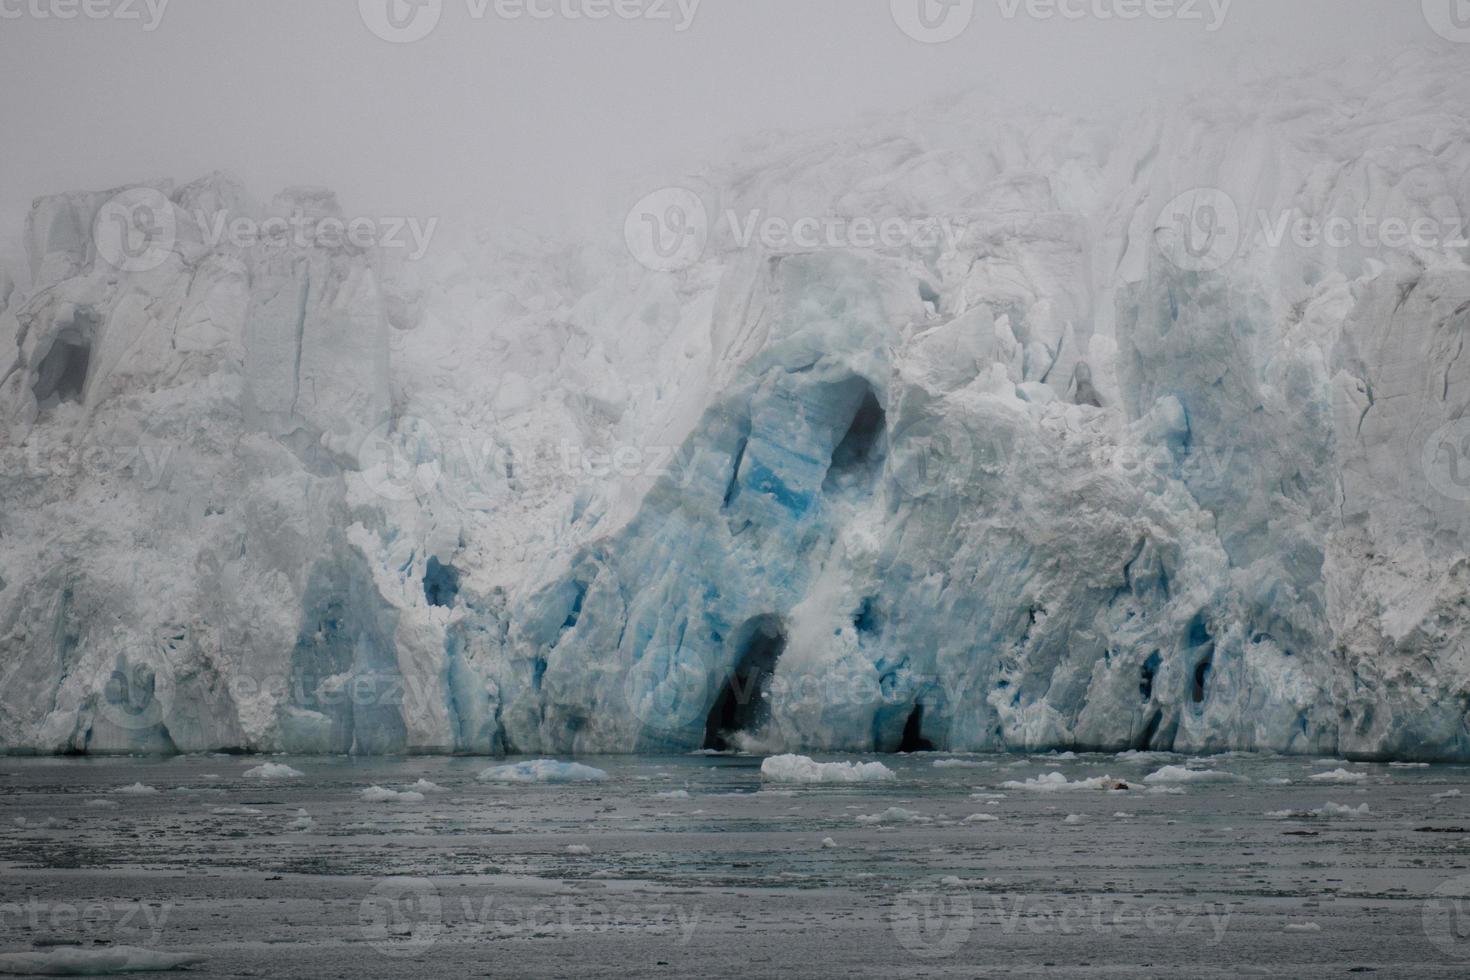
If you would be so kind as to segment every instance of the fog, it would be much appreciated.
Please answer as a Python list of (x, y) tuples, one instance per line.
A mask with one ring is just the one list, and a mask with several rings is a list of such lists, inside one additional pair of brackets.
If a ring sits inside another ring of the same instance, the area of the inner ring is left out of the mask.
[(1050, 1), (978, 0), (964, 33), (946, 43), (920, 43), (899, 29), (889, 3), (871, 0), (618, 0), (643, 16), (569, 17), (599, 8), (597, 0), (536, 0), (537, 18), (517, 0), (443, 0), (434, 30), (413, 43), (390, 43), (368, 28), (391, 1), (403, 18), (415, 12), (408, 0), (85, 0), (20, 0), (0, 0), (0, 71), (4, 95), (0, 223), (13, 242), (34, 196), (167, 177), (183, 182), (219, 168), (233, 171), (262, 199), (293, 183), (327, 185), (357, 213), (434, 216), (444, 225), (508, 221), (559, 227), (656, 184), (654, 177), (693, 169), (750, 133), (851, 124), (867, 112), (889, 112), (974, 87), (1041, 104), (1084, 106), (1098, 101), (1141, 100), (1228, 83), (1231, 73), (1328, 60), (1367, 59), (1408, 43), (1444, 45), (1413, 0), (1175, 0), (1190, 16), (1104, 20), (1095, 13), (1129, 5), (1069, 0), (1081, 17), (1036, 17)]

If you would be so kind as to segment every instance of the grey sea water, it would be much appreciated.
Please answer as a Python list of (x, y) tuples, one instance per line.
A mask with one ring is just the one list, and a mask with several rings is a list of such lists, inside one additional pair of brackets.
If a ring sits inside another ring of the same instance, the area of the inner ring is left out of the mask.
[[(895, 780), (847, 785), (781, 785), (761, 778), (759, 757), (697, 756), (577, 760), (607, 770), (605, 783), (500, 786), (476, 779), (489, 759), (0, 758), (0, 953), (125, 946), (208, 957), (190, 972), (217, 977), (910, 977), (993, 976), (1166, 977), (1285, 976), (1463, 977), (1470, 968), (1470, 768), (1351, 764), (1332, 760), (1219, 756), (1187, 764), (1222, 775), (1147, 782), (1148, 775), (1188, 761), (1172, 756), (883, 756)], [(301, 776), (267, 781), (243, 774), (266, 760), (295, 767)], [(368, 802), (362, 794), (373, 786), (424, 796)], [(1129, 788), (1108, 790), (1092, 783), (1106, 774)]]

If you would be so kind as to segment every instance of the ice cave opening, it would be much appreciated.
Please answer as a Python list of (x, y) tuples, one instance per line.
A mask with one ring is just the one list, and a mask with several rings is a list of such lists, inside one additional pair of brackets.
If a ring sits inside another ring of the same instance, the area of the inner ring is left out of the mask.
[(452, 607), (460, 590), (460, 572), (454, 565), (441, 563), (436, 556), (430, 556), (427, 562), (423, 583), (426, 602), (431, 606)]
[(745, 637), (742, 649), (733, 669), (726, 678), (707, 717), (703, 747), (710, 750), (724, 751), (733, 747), (733, 738), (739, 734), (756, 732), (766, 721), (769, 711), (766, 695), (768, 685), (787, 643), (786, 629), (778, 617), (764, 616), (754, 621), (740, 634)]
[(898, 751), (902, 753), (925, 752), (934, 751), (935, 747), (934, 743), (922, 735), (924, 706), (916, 703), (906, 722)]
[(81, 401), (91, 357), (91, 345), (77, 336), (64, 336), (57, 339), (39, 365), (33, 390), (38, 406), (44, 409), (66, 401)]
[(883, 461), (886, 418), (883, 408), (871, 388), (866, 386), (865, 394), (846, 433), (834, 449), (830, 465), (823, 486), (824, 492), (829, 493), (860, 484), (878, 472)]

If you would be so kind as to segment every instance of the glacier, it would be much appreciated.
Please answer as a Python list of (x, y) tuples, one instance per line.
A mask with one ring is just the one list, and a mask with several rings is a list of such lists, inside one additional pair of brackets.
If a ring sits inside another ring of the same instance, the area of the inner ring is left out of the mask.
[[(834, 752), (1049, 750), (1277, 751), (1353, 759), (1470, 760), (1470, 482), (1459, 461), (1470, 448), (1470, 248), (1462, 241), (1313, 243), (1272, 235), (1275, 216), (1392, 216), (1461, 228), (1470, 206), (1470, 66), (1457, 54), (1413, 49), (1361, 67), (1257, 78), (1099, 117), (1004, 104), (978, 92), (843, 131), (764, 137), (708, 171), (676, 180), (711, 218), (701, 255), (681, 268), (647, 268), (614, 233), (572, 241), (503, 230), (434, 241), (420, 260), (347, 241), (228, 243), (203, 233), (229, 219), (341, 216), (331, 191), (295, 187), (261, 203), (229, 175), (39, 198), (24, 229), (27, 267), (0, 275), (0, 750), (38, 753), (199, 752), (570, 754), (685, 751)], [(121, 192), (152, 195), (176, 231), (165, 254), (141, 266), (99, 253), (93, 226)], [(1239, 241), (1223, 259), (1193, 250), (1169, 216), (1199, 195), (1234, 206)], [(778, 244), (734, 232), (758, 215), (849, 228), (841, 240)], [(941, 220), (947, 233), (860, 242), (856, 222)]]

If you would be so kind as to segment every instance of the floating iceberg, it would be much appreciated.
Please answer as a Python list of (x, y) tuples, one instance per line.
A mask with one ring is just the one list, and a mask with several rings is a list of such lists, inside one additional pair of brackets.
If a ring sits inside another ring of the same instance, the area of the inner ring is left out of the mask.
[(242, 774), (244, 778), (256, 778), (266, 780), (274, 780), (303, 777), (303, 773), (288, 765), (277, 763), (266, 763), (249, 769)]
[(841, 762), (819, 763), (806, 756), (786, 754), (764, 758), (760, 770), (762, 778), (773, 782), (818, 784), (825, 783), (857, 783), (890, 781), (896, 778), (894, 772), (880, 762)]
[(480, 773), (478, 778), (483, 781), (517, 783), (544, 783), (548, 784), (599, 782), (608, 779), (608, 774), (603, 770), (576, 763), (568, 763), (551, 760), (536, 760), (488, 768)]
[(97, 976), (124, 973), (171, 971), (207, 962), (207, 956), (195, 954), (169, 953), (125, 946), (88, 949), (76, 947), (64, 947), (43, 951), (0, 954), (0, 973), (7, 974), (62, 976)]
[(1049, 772), (1030, 779), (1002, 783), (1003, 788), (1022, 790), (1034, 792), (1053, 792), (1075, 790), (1101, 790), (1113, 792), (1127, 791), (1131, 788), (1126, 782), (1107, 776), (1089, 778), (1070, 781), (1061, 772)]
[(1224, 771), (1195, 769), (1169, 764), (1144, 777), (1144, 782), (1150, 784), (1169, 784), (1236, 781), (1243, 777)]
[(362, 802), (375, 803), (419, 803), (424, 802), (426, 798), (423, 793), (415, 791), (398, 791), (375, 785), (362, 791), (359, 795)]

